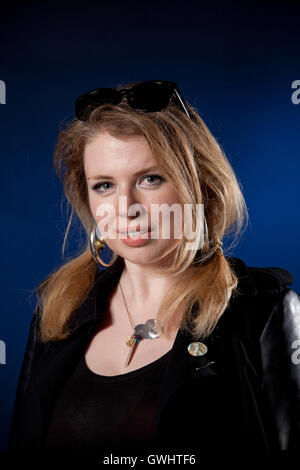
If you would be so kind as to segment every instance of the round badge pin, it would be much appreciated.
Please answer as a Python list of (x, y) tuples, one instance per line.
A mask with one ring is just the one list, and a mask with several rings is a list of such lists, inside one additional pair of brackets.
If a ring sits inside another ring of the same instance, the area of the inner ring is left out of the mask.
[(208, 350), (207, 346), (204, 343), (200, 342), (194, 342), (189, 344), (188, 348), (187, 348), (189, 353), (193, 356), (202, 356), (206, 354)]

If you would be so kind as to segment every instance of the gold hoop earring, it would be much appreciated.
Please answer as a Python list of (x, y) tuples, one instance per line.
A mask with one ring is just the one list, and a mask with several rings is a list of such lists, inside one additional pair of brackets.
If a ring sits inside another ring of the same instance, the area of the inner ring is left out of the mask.
[(96, 222), (90, 232), (89, 240), (90, 248), (94, 259), (96, 263), (104, 267), (108, 267), (112, 266), (117, 259), (118, 257), (117, 253), (113, 252), (113, 254), (108, 264), (104, 262), (100, 255), (102, 251), (105, 247), (105, 242), (99, 231)]

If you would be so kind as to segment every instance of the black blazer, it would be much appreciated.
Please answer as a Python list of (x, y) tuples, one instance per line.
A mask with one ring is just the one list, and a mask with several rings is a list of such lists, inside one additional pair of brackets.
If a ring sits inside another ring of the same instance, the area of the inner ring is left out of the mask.
[[(190, 356), (187, 347), (193, 340), (187, 332), (178, 331), (169, 359), (161, 386), (158, 405), (159, 415), (157, 440), (159, 448), (185, 449), (203, 451), (211, 448), (235, 451), (235, 449), (296, 449), (300, 441), (300, 371), (294, 341), (300, 338), (300, 296), (286, 285), (293, 283), (293, 277), (286, 269), (249, 267), (239, 258), (230, 258), (239, 279), (239, 295), (232, 297), (225, 311), (210, 336), (203, 341), (208, 347), (207, 354), (198, 357)], [(29, 336), (18, 384), (7, 446), (7, 450), (25, 448), (42, 448), (52, 410), (64, 383), (83, 354), (88, 343), (98, 327), (109, 296), (119, 279), (123, 264), (118, 263), (98, 273), (93, 287), (89, 295), (72, 317), (71, 322), (72, 334), (65, 340), (41, 344), (38, 339), (38, 308), (31, 321)]]

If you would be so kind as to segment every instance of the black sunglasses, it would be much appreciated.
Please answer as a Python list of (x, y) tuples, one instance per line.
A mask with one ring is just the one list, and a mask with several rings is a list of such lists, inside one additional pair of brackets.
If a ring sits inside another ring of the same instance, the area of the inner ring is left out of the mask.
[(76, 118), (82, 121), (86, 120), (91, 112), (98, 107), (106, 103), (118, 105), (125, 94), (128, 103), (132, 108), (142, 110), (146, 112), (152, 112), (159, 111), (168, 106), (174, 94), (185, 113), (190, 119), (190, 116), (184, 103), (184, 99), (176, 83), (168, 81), (145, 81), (137, 84), (129, 88), (115, 89), (117, 88), (101, 88), (85, 93), (77, 98), (75, 104), (75, 114)]

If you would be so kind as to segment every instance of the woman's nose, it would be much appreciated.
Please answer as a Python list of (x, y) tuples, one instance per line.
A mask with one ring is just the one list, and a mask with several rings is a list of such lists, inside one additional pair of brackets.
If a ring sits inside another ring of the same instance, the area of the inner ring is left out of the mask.
[(116, 214), (124, 218), (129, 217), (135, 217), (139, 214), (136, 212), (141, 210), (142, 202), (138, 200), (130, 189), (125, 189), (122, 191), (120, 191), (116, 197), (115, 204), (115, 208)]

